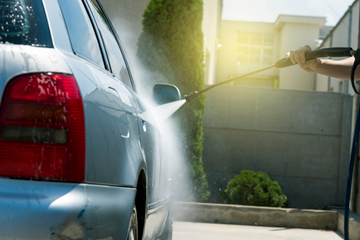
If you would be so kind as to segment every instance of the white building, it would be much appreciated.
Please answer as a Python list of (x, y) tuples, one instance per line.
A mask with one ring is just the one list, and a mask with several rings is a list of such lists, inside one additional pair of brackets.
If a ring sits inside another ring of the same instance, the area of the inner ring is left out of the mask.
[[(285, 57), (285, 55), (289, 50), (294, 49), (307, 44), (314, 48), (318, 47), (314, 39), (319, 39), (320, 35), (329, 30), (323, 27), (325, 23), (325, 17), (298, 16), (290, 15), (279, 15), (277, 19), (274, 23), (235, 21), (222, 20), (220, 27), (220, 43), (223, 47), (218, 50), (217, 70), (216, 81), (220, 82), (232, 77), (250, 72), (273, 64), (278, 60)], [(272, 69), (262, 73), (246, 78), (235, 83), (236, 85), (260, 87), (302, 90), (315, 90), (315, 75), (311, 73), (307, 73), (296, 67), (289, 67), (282, 69)]]
[(221, 0), (204, 0), (204, 12), (203, 17), (202, 28), (204, 35), (204, 52), (205, 56), (204, 60), (205, 64), (205, 84), (212, 84), (216, 83), (216, 64), (217, 54), (218, 50), (220, 25), (222, 13), (223, 1)]

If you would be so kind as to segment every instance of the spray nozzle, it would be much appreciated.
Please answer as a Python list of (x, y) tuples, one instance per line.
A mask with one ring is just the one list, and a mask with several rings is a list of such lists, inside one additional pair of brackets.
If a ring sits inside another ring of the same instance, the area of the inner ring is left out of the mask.
[(188, 95), (185, 95), (184, 99), (189, 103), (199, 97), (200, 94), (196, 91)]

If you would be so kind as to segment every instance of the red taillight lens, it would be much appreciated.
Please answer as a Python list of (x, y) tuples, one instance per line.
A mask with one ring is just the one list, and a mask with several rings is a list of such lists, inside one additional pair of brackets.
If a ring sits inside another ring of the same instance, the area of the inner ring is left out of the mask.
[(36, 74), (17, 77), (9, 82), (4, 91), (0, 113), (0, 176), (31, 179), (68, 181), (75, 182), (83, 182), (85, 171), (85, 131), (83, 105), (78, 86), (74, 77), (69, 75), (55, 74)]

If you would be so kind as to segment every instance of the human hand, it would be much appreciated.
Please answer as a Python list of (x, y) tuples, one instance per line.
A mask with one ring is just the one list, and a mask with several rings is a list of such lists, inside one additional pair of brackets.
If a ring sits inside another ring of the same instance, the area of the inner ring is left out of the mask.
[(308, 72), (315, 72), (317, 71), (320, 64), (320, 60), (318, 59), (313, 59), (306, 61), (305, 54), (305, 53), (310, 51), (312, 50), (310, 46), (308, 45), (306, 45), (296, 50), (292, 50), (286, 54), (286, 58), (290, 60), (293, 64), (297, 64), (304, 70)]

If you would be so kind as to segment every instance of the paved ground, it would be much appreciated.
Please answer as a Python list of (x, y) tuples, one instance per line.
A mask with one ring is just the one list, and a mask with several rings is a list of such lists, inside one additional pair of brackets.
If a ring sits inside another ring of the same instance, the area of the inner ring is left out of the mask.
[(344, 239), (337, 232), (321, 230), (299, 229), (293, 229), (273, 227), (246, 226), (242, 225), (211, 224), (203, 223), (181, 222), (174, 222), (173, 226), (174, 230), (173, 240), (240, 240), (301, 240), (339, 240)]

